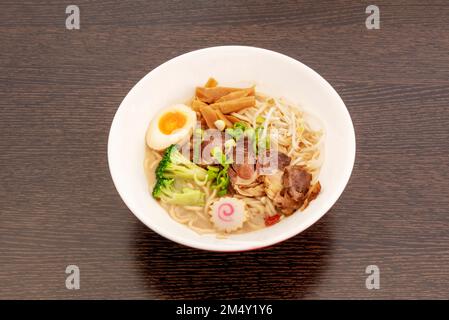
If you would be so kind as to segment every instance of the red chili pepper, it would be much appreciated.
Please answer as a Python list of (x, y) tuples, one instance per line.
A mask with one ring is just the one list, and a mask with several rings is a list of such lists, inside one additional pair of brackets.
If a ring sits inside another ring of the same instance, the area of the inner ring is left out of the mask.
[(278, 221), (279, 223), (280, 218), (280, 214), (277, 214), (273, 216), (269, 216), (265, 217), (265, 225), (267, 226), (271, 226), (277, 223)]

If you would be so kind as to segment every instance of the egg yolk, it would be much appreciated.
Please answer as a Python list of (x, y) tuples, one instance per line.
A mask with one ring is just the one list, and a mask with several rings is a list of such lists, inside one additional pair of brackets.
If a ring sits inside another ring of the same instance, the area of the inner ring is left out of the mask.
[(173, 112), (168, 112), (166, 113), (160, 118), (159, 123), (159, 128), (161, 132), (167, 135), (171, 134), (174, 131), (181, 128), (186, 124), (187, 120), (185, 114), (182, 113), (178, 111), (171, 111)]

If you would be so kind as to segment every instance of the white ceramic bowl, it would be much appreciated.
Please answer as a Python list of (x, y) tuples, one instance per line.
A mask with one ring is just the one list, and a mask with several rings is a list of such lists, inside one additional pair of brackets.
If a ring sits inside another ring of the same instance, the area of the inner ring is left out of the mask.
[[(254, 47), (238, 46), (223, 46), (203, 49), (187, 53), (167, 61), (149, 73), (135, 85), (122, 102), (114, 118), (109, 135), (108, 148), (108, 158), (110, 170), (114, 183), (121, 197), (128, 207), (145, 225), (166, 238), (187, 246), (212, 251), (241, 251), (259, 248), (275, 244), (298, 234), (320, 219), (332, 206), (342, 193), (351, 175), (355, 157), (355, 135), (352, 121), (343, 101), (329, 83), (313, 70), (301, 63), (287, 56), (271, 51)], [(204, 83), (212, 75), (221, 85), (234, 86), (245, 86), (256, 84), (256, 89), (271, 95), (285, 98), (321, 119), (326, 130), (325, 147), (325, 158), (319, 178), (323, 189), (318, 197), (302, 212), (298, 212), (275, 225), (258, 231), (240, 235), (232, 235), (225, 239), (219, 239), (212, 235), (199, 235), (186, 226), (173, 221), (150, 195), (143, 167), (145, 132), (150, 121), (158, 110), (179, 102), (183, 103), (193, 95), (195, 87)]]

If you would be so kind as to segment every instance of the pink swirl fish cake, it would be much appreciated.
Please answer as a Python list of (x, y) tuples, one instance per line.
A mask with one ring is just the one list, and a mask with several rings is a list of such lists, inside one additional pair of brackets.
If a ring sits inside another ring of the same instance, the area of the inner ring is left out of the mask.
[(247, 219), (245, 207), (245, 203), (239, 199), (228, 197), (223, 197), (216, 201), (211, 207), (211, 220), (217, 230), (226, 232), (230, 232), (235, 231), (242, 228), (243, 224)]

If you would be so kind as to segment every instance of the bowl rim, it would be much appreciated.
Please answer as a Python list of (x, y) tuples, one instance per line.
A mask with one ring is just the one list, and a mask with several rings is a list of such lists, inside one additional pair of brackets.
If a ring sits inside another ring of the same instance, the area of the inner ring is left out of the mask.
[[(345, 104), (340, 96), (327, 80), (323, 78), (320, 74), (300, 61), (281, 53), (271, 50), (252, 46), (236, 45), (223, 45), (203, 48), (187, 52), (170, 59), (153, 69), (140, 79), (128, 92), (121, 102), (114, 115), (109, 132), (107, 149), (108, 165), (113, 183), (122, 200), (131, 212), (146, 226), (160, 235), (172, 241), (185, 246), (202, 250), (217, 252), (237, 252), (255, 250), (271, 246), (289, 239), (301, 233), (317, 222), (328, 212), (341, 196), (349, 181), (352, 174), (356, 156), (356, 139), (354, 126), (349, 112)], [(330, 199), (325, 203), (322, 214), (318, 215), (313, 219), (310, 219), (296, 228), (291, 228), (290, 232), (286, 232), (260, 241), (260, 246), (254, 246), (253, 242), (243, 243), (239, 245), (238, 249), (223, 245), (219, 245), (215, 243), (206, 243), (178, 237), (172, 233), (167, 231), (155, 224), (148, 223), (148, 220), (143, 219), (138, 210), (132, 206), (124, 195), (124, 193), (117, 181), (113, 166), (111, 165), (112, 159), (111, 151), (113, 143), (113, 132), (117, 126), (118, 118), (123, 110), (122, 106), (129, 96), (145, 79), (149, 77), (158, 70), (169, 64), (177, 62), (187, 56), (194, 55), (206, 51), (224, 50), (251, 50), (254, 52), (258, 51), (264, 54), (269, 54), (292, 63), (298, 64), (308, 72), (319, 78), (328, 91), (343, 107), (344, 116), (347, 118), (350, 132), (351, 141), (349, 142), (351, 151), (350, 159), (350, 163), (345, 172), (344, 177), (338, 187), (333, 193)]]

